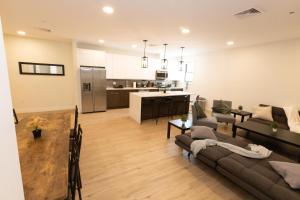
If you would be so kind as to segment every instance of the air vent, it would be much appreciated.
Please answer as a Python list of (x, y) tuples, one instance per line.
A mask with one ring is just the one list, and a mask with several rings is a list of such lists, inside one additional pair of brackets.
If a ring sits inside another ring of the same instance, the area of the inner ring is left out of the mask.
[(244, 11), (242, 11), (238, 13), (234, 14), (234, 16), (236, 16), (240, 18), (243, 18), (253, 16), (260, 14), (262, 13), (258, 10), (254, 8), (249, 9)]
[(52, 30), (47, 28), (38, 27), (37, 29), (41, 31), (47, 32), (51, 33), (49, 32), (52, 32)]

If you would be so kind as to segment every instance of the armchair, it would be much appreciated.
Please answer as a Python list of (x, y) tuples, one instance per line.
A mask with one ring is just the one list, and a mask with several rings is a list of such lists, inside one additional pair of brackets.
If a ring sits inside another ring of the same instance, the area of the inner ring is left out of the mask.
[(195, 126), (205, 126), (215, 129), (213, 130), (217, 130), (218, 122), (217, 124), (217, 119), (214, 117), (199, 118), (197, 117), (197, 113), (196, 109), (194, 105), (192, 105), (192, 125)]
[[(222, 122), (227, 124), (230, 123), (234, 124), (235, 123), (235, 119), (231, 114), (230, 112), (232, 108), (232, 101), (215, 100), (213, 100), (213, 116), (216, 117), (217, 121), (221, 123), (223, 123)], [(223, 104), (229, 109), (229, 113), (222, 113), (222, 112), (217, 110), (216, 108), (223, 106), (221, 105)]]

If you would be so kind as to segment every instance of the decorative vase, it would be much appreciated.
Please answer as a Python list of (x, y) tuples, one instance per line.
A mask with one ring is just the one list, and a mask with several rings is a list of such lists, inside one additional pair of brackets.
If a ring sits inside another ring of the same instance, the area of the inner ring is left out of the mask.
[(238, 110), (243, 110), (243, 106), (239, 105), (241, 106), (238, 106)]
[(35, 139), (39, 138), (40, 136), (41, 138), (41, 134), (42, 130), (40, 129), (36, 129), (32, 131), (34, 138)]
[(186, 121), (183, 121), (182, 119), (182, 128), (185, 128), (185, 125)]
[(274, 133), (277, 132), (277, 128), (272, 128), (272, 130)]

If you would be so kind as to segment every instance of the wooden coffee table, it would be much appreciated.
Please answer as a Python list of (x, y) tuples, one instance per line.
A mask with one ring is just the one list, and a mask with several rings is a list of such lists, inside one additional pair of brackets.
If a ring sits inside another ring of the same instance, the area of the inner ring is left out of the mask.
[[(236, 137), (236, 132), (238, 128), (241, 129), (246, 130), (246, 131), (266, 137), (284, 143), (300, 148), (300, 134), (292, 132), (288, 130), (282, 129), (278, 129), (277, 132), (273, 132), (271, 126), (251, 121), (245, 121), (247, 122), (238, 123), (234, 125), (233, 129), (233, 133), (232, 137)], [(300, 155), (299, 153), (298, 161), (300, 162)]]
[(186, 130), (190, 130), (190, 129), (192, 126), (192, 120), (188, 120), (183, 124), (182, 120), (180, 119), (174, 119), (176, 120), (171, 120), (168, 122), (167, 137), (169, 140), (170, 136), (171, 126), (173, 126), (181, 130), (181, 134), (184, 134)]

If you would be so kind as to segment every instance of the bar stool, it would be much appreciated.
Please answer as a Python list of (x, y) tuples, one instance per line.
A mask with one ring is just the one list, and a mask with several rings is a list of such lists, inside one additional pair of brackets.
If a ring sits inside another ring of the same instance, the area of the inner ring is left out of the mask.
[(156, 125), (157, 125), (159, 117), (161, 117), (163, 108), (166, 108), (167, 110), (167, 116), (171, 116), (172, 114), (171, 115), (172, 107), (172, 98), (170, 97), (164, 97), (156, 99), (157, 110), (156, 117)]

